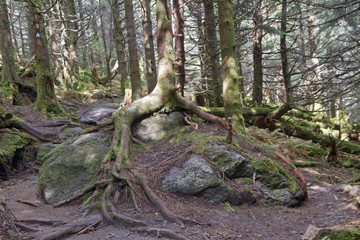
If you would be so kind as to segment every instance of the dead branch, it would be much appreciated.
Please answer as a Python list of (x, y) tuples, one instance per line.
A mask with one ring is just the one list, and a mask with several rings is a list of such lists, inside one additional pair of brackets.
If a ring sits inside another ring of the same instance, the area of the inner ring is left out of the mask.
[(181, 235), (170, 230), (157, 228), (145, 227), (141, 227), (143, 228), (133, 228), (129, 229), (129, 230), (142, 233), (145, 233), (152, 236), (159, 237), (164, 237), (175, 240), (190, 240), (184, 236)]
[(32, 232), (36, 232), (41, 230), (40, 229), (31, 227), (17, 222), (15, 222), (16, 227), (17, 226), (24, 231)]
[(33, 202), (31, 201), (18, 199), (17, 202), (25, 204), (33, 207), (37, 207), (41, 206), (41, 204), (37, 202)]

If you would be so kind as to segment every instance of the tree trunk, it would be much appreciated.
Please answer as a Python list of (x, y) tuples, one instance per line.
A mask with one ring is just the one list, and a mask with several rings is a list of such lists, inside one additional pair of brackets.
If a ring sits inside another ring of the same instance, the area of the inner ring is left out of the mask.
[(222, 86), (221, 82), (221, 78), (219, 66), (218, 45), (218, 41), (216, 33), (216, 24), (213, 23), (216, 21), (214, 11), (213, 4), (213, 0), (203, 0), (205, 17), (204, 21), (205, 33), (205, 60), (204, 58), (205, 77), (207, 80), (209, 88), (208, 92), (209, 98), (209, 106), (214, 106), (219, 107), (223, 105), (221, 93)]
[(64, 23), (66, 28), (65, 47), (67, 50), (67, 56), (65, 56), (69, 62), (64, 67), (64, 72), (65, 82), (67, 83), (67, 87), (70, 88), (74, 82), (78, 81), (79, 77), (79, 64), (77, 55), (76, 50), (77, 50), (78, 32), (78, 27), (76, 11), (75, 4), (74, 0), (65, 0), (63, 2), (62, 9), (64, 13), (65, 22)]
[(135, 100), (141, 98), (142, 94), (141, 81), (138, 56), (137, 48), (136, 33), (134, 18), (133, 5), (132, 0), (126, 0), (124, 1), (125, 9), (125, 14), (127, 34), (128, 41), (128, 45), (130, 68), (130, 74), (132, 93), (132, 100)]
[(37, 93), (37, 98), (34, 107), (35, 110), (39, 110), (45, 113), (48, 112), (62, 113), (63, 111), (59, 104), (58, 104), (54, 89), (54, 82), (52, 76), (51, 69), (49, 52), (47, 48), (47, 39), (44, 24), (44, 20), (42, 14), (38, 11), (37, 6), (41, 7), (42, 5), (41, 0), (27, 0), (29, 9), (29, 20), (32, 21), (28, 24), (31, 26), (30, 35), (31, 39), (34, 44), (34, 50), (36, 69)]
[(287, 19), (287, 0), (282, 0), (281, 22), (281, 31), (282, 33), (280, 39), (280, 51), (282, 67), (282, 71), (284, 82), (286, 94), (286, 103), (290, 105), (291, 106), (293, 106), (294, 100), (293, 91), (294, 93), (293, 88), (291, 80), (291, 76), (288, 69), (288, 63), (287, 52), (288, 50), (286, 44), (286, 37), (287, 29), (286, 31)]
[(255, 106), (260, 106), (262, 102), (263, 96), (263, 81), (262, 58), (262, 26), (263, 22), (262, 9), (262, 0), (253, 0), (254, 7), (253, 22), (254, 27), (253, 36), (253, 67), (254, 71), (253, 80), (253, 92), (252, 99)]
[(51, 48), (52, 56), (52, 60), (55, 66), (54, 79), (55, 80), (58, 82), (57, 84), (63, 85), (64, 83), (62, 68), (61, 63), (59, 60), (58, 54), (60, 54), (58, 49), (56, 37), (56, 34), (54, 30), (53, 21), (50, 20), (49, 23), (48, 27), (49, 29), (49, 37)]
[(14, 55), (14, 51), (10, 29), (10, 23), (8, 15), (8, 11), (6, 1), (1, 1), (0, 4), (0, 46), (2, 58), (2, 79), (0, 85), (7, 86), (11, 88), (14, 92), (10, 96), (6, 96), (13, 102), (18, 94), (17, 90), (16, 90), (14, 82), (18, 81), (18, 77), (16, 73), (15, 66)]
[(112, 5), (113, 12), (114, 30), (114, 34), (113, 34), (118, 63), (118, 73), (120, 77), (120, 95), (125, 96), (126, 83), (128, 79), (128, 74), (127, 70), (126, 57), (125, 51), (126, 43), (124, 33), (124, 29), (121, 25), (120, 4), (118, 0), (113, 0)]
[(180, 92), (181, 96), (184, 96), (185, 74), (185, 58), (184, 35), (184, 0), (173, 0), (174, 23), (175, 39), (175, 63), (176, 81), (176, 85)]
[(146, 78), (147, 82), (148, 94), (152, 92), (156, 85), (157, 79), (156, 67), (154, 47), (152, 28), (151, 12), (150, 5), (150, 0), (140, 0), (140, 2), (142, 10), (142, 20), (144, 40), (145, 55), (146, 69)]
[(222, 67), (223, 89), (224, 100), (225, 116), (227, 118), (234, 118), (234, 128), (240, 132), (245, 132), (244, 120), (241, 114), (241, 97), (239, 89), (239, 77), (237, 72), (236, 53), (235, 39), (234, 24), (232, 1), (230, 0), (222, 0), (218, 2), (220, 38), (221, 45)]
[[(107, 39), (106, 32), (105, 28), (102, 14), (99, 15), (100, 21), (100, 30), (101, 32), (103, 45), (104, 51), (103, 55), (105, 56), (106, 68), (107, 76), (110, 77), (111, 77), (110, 61), (111, 57), (111, 50), (112, 49), (108, 50), (108, 45), (106, 39)], [(109, 50), (109, 54), (108, 52)]]

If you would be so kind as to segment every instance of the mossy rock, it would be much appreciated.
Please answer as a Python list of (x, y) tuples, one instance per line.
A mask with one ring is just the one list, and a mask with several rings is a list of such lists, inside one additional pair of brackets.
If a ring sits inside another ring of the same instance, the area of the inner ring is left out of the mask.
[(22, 159), (23, 155), (24, 149), (27, 145), (31, 143), (29, 135), (14, 129), (1, 129), (0, 140), (0, 179), (6, 179), (8, 175), (8, 171), (12, 168), (16, 166), (17, 162)]
[(349, 230), (339, 231), (324, 229), (326, 230), (321, 230), (316, 236), (314, 239), (315, 240), (356, 240), (360, 239), (360, 232), (357, 230)]
[(189, 159), (183, 164), (182, 168), (173, 168), (168, 176), (164, 179), (162, 183), (162, 187), (168, 192), (181, 194), (201, 196), (210, 202), (222, 202), (228, 200), (232, 196), (233, 192), (232, 188), (226, 185), (223, 180), (218, 177), (215, 171), (211, 168), (210, 164), (205, 161), (200, 155), (192, 154)]
[(44, 163), (40, 170), (39, 169), (37, 190), (46, 202), (53, 205), (70, 197), (80, 193), (96, 182), (98, 175), (98, 171), (101, 167), (101, 163), (107, 153), (109, 145), (109, 139), (107, 135), (103, 133), (91, 133), (70, 139), (54, 149), (43, 158)]
[(43, 158), (45, 156), (51, 152), (51, 150), (52, 150), (58, 146), (59, 146), (59, 144), (55, 144), (49, 143), (48, 144), (44, 144), (39, 146), (38, 149), (36, 160), (36, 162), (42, 165), (44, 163)]
[(240, 154), (227, 150), (224, 145), (210, 144), (208, 149), (207, 154), (210, 160), (214, 162), (220, 167), (227, 177), (231, 179), (245, 177), (252, 177), (254, 170), (250, 161)]

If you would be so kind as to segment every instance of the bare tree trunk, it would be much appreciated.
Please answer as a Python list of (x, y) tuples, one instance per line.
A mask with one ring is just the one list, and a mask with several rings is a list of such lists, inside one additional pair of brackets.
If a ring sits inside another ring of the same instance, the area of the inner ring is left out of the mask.
[(113, 17), (114, 27), (114, 33), (113, 35), (115, 43), (115, 47), (117, 56), (118, 64), (118, 73), (120, 77), (120, 94), (125, 97), (125, 92), (126, 84), (128, 77), (126, 58), (125, 50), (126, 44), (124, 33), (124, 29), (121, 25), (120, 4), (118, 0), (112, 0)]
[[(19, 24), (19, 30), (21, 45), (21, 49), (23, 57), (26, 57), (25, 44), (24, 36), (23, 32), (23, 28), (22, 24)], [(22, 21), (21, 16), (19, 20)]]
[(209, 98), (209, 106), (215, 106), (219, 107), (223, 105), (221, 93), (222, 85), (220, 71), (219, 67), (218, 42), (216, 31), (216, 23), (215, 25), (216, 18), (214, 12), (213, 4), (213, 0), (203, 0), (205, 17), (204, 21), (205, 33), (205, 51), (206, 53), (204, 61), (205, 67), (205, 77), (207, 80), (209, 88), (210, 88), (208, 92)]
[(144, 39), (145, 54), (146, 70), (146, 75), (148, 91), (149, 95), (155, 87), (156, 86), (157, 78), (156, 67), (154, 47), (152, 28), (151, 12), (150, 5), (150, 0), (140, 0), (140, 2), (142, 9), (142, 19)]
[(107, 76), (109, 76), (110, 78), (111, 74), (110, 60), (111, 58), (111, 50), (108, 54), (108, 47), (106, 39), (107, 39), (105, 28), (102, 15), (101, 13), (99, 17), (100, 19), (100, 27), (103, 43), (104, 53), (106, 65), (106, 68)]
[(284, 82), (286, 94), (286, 103), (291, 106), (294, 102), (293, 95), (293, 89), (291, 80), (291, 76), (288, 69), (288, 63), (287, 52), (288, 50), (286, 44), (286, 35), (287, 29), (286, 31), (287, 19), (287, 0), (282, 0), (281, 22), (281, 30), (282, 34), (280, 37), (280, 51), (282, 67), (282, 71)]
[(74, 82), (78, 81), (79, 77), (79, 63), (76, 51), (77, 50), (78, 32), (78, 27), (75, 3), (74, 0), (65, 0), (63, 2), (62, 9), (64, 14), (65, 22), (64, 22), (66, 29), (66, 42), (65, 46), (67, 50), (68, 55), (64, 57), (66, 57), (68, 61), (68, 66), (66, 63), (64, 71), (65, 82), (67, 83), (67, 88), (71, 87)]
[(49, 37), (51, 48), (52, 56), (52, 60), (55, 66), (54, 80), (58, 81), (62, 86), (64, 83), (62, 68), (61, 64), (59, 60), (58, 55), (60, 54), (58, 48), (56, 38), (56, 34), (54, 30), (53, 21), (51, 20), (50, 19), (48, 27), (49, 29)]
[(132, 93), (132, 100), (135, 100), (141, 98), (142, 94), (140, 73), (138, 55), (137, 49), (136, 32), (134, 18), (133, 5), (132, 0), (125, 0), (124, 3), (125, 7), (125, 11), (126, 25), (128, 42), (128, 46), (130, 65), (130, 74)]
[(33, 27), (29, 30), (31, 39), (34, 44), (34, 50), (36, 69), (37, 91), (37, 98), (33, 109), (39, 110), (43, 112), (49, 112), (62, 113), (63, 111), (59, 104), (58, 104), (54, 89), (54, 82), (52, 76), (51, 69), (49, 52), (47, 48), (47, 39), (44, 24), (44, 20), (42, 15), (37, 8), (42, 6), (41, 0), (27, 0), (29, 9), (29, 18), (30, 22), (29, 26)]
[(253, 92), (252, 99), (255, 106), (260, 106), (262, 102), (263, 96), (263, 81), (262, 58), (262, 26), (263, 22), (262, 9), (262, 0), (253, 0), (254, 7), (253, 22), (254, 27), (253, 36), (253, 67), (254, 71), (253, 80)]
[(174, 23), (174, 27), (175, 49), (175, 60), (174, 58), (175, 63), (176, 81), (176, 85), (179, 90), (181, 96), (184, 96), (185, 74), (185, 58), (184, 35), (184, 0), (173, 0)]
[(244, 120), (241, 114), (241, 97), (239, 89), (239, 77), (237, 71), (235, 38), (234, 23), (233, 13), (232, 2), (231, 0), (223, 0), (218, 2), (219, 22), (222, 65), (223, 90), (225, 115), (226, 119), (232, 118), (235, 125), (234, 128), (240, 132), (245, 132)]

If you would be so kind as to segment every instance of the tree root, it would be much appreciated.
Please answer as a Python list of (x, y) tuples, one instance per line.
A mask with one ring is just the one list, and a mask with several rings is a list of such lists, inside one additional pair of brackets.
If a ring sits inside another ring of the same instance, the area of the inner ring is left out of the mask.
[(24, 231), (32, 232), (36, 232), (40, 231), (40, 229), (31, 227), (17, 222), (15, 222), (15, 225)]
[[(100, 223), (101, 222), (101, 218), (92, 218), (94, 219), (86, 220), (82, 221), (74, 224), (70, 226), (65, 227), (65, 228), (50, 234), (44, 236), (39, 239), (41, 240), (52, 240), (61, 238), (67, 236), (80, 233), (81, 232), (86, 232), (89, 228), (94, 227)], [(86, 230), (86, 231), (83, 230), (87, 229)]]
[(32, 219), (18, 219), (17, 222), (30, 223), (32, 223), (46, 225), (54, 226), (55, 225), (64, 225), (67, 223), (60, 220), (52, 220), (40, 218), (34, 218)]
[(175, 240), (190, 240), (184, 236), (181, 235), (170, 230), (157, 228), (145, 227), (141, 227), (143, 228), (130, 228), (129, 230), (136, 232), (143, 233), (156, 237), (164, 237)]
[(178, 224), (182, 227), (185, 227), (184, 223), (180, 220), (168, 209), (166, 205), (151, 189), (144, 178), (142, 176), (138, 176), (139, 179), (146, 194), (149, 198), (152, 203), (153, 203), (163, 216), (166, 219), (172, 222), (174, 222)]
[(92, 185), (87, 188), (82, 192), (69, 198), (62, 201), (54, 205), (53, 207), (59, 207), (63, 205), (71, 202), (81, 197), (96, 187), (100, 185), (107, 184), (111, 182), (111, 180), (107, 179), (103, 180), (101, 180), (96, 182)]
[(34, 207), (38, 207), (43, 206), (39, 203), (30, 201), (18, 199), (17, 202), (21, 203)]

